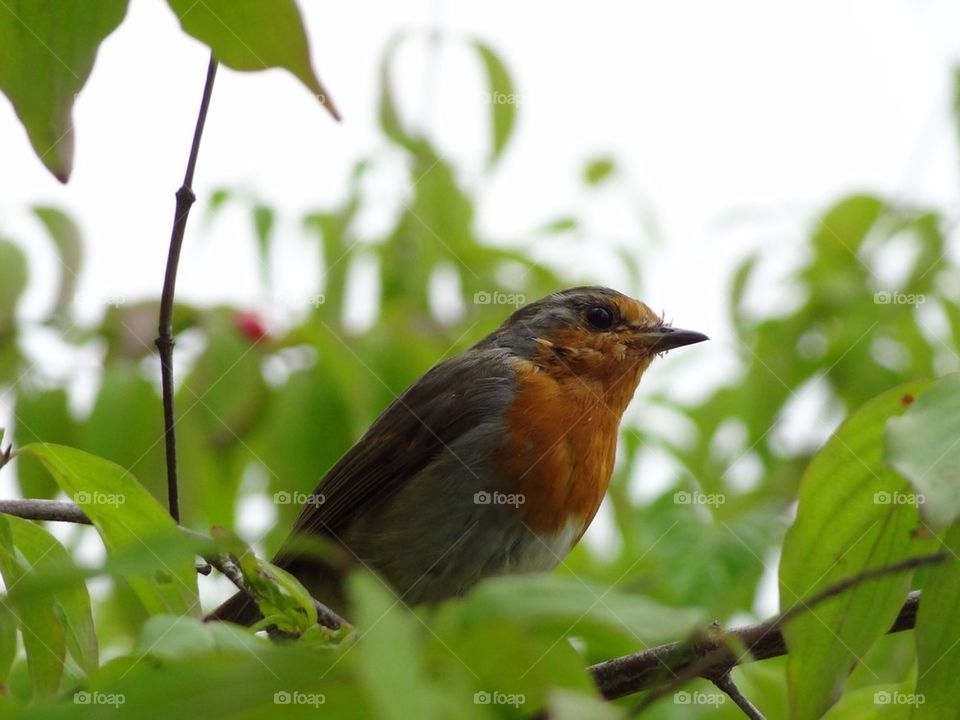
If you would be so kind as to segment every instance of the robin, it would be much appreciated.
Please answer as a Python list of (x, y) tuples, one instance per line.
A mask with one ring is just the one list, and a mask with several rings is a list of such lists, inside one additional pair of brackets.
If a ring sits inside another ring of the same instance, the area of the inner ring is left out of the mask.
[[(336, 546), (342, 555), (379, 573), (407, 604), (429, 603), (462, 594), (486, 576), (551, 570), (568, 554), (585, 532), (599, 508), (612, 474), (620, 420), (650, 362), (665, 351), (709, 339), (701, 333), (670, 327), (644, 303), (603, 287), (578, 287), (560, 291), (516, 310), (500, 327), (464, 352), (433, 367), (399, 396), (321, 481), (312, 497), (323, 501), (307, 504), (273, 563), (295, 575), (314, 596), (340, 614), (347, 614), (342, 583), (348, 564), (325, 561), (297, 549), (299, 539), (319, 536)], [(209, 618), (251, 624), (261, 617), (255, 604), (238, 593), (214, 611)]]

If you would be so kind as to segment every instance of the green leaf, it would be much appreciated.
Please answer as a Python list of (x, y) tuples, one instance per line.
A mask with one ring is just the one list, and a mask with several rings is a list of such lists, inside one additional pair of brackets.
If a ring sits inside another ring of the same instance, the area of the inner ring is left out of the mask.
[[(71, 556), (63, 545), (39, 524), (10, 515), (7, 519), (11, 528), (13, 543), (30, 565), (33, 574), (19, 583), (24, 596), (31, 600), (46, 595), (55, 601), (55, 608), (66, 631), (67, 650), (85, 672), (90, 673), (98, 667), (99, 661), (98, 644), (93, 621), (90, 598), (82, 576), (75, 566)], [(49, 587), (50, 582), (57, 582), (54, 590)]]
[(57, 249), (60, 262), (60, 285), (53, 311), (54, 316), (67, 317), (73, 303), (77, 283), (81, 271), (83, 243), (81, 232), (69, 215), (55, 208), (40, 206), (33, 208), (33, 212), (44, 225)]
[(27, 285), (28, 279), (28, 271), (26, 257), (19, 247), (4, 239), (0, 239), (0, 337), (11, 334), (16, 326), (16, 308), (20, 298)]
[(255, 203), (252, 209), (252, 216), (260, 259), (262, 276), (265, 285), (269, 280), (269, 273), (270, 245), (275, 224), (275, 211), (270, 207), (261, 203)]
[[(14, 410), (14, 435), (17, 445), (22, 446), (34, 442), (52, 442), (75, 445), (77, 437), (77, 424), (70, 411), (68, 394), (64, 388), (35, 388), (25, 383), (16, 396)], [(17, 477), (20, 489), (24, 497), (37, 498), (53, 498), (59, 487), (38, 461), (31, 457), (19, 458), (17, 465)]]
[(904, 414), (888, 421), (886, 431), (886, 461), (909, 481), (923, 501), (919, 506), (921, 515), (930, 525), (941, 529), (954, 522), (960, 515), (960, 440), (958, 436), (958, 419), (960, 415), (960, 374), (953, 374), (940, 379), (916, 398)]
[[(779, 571), (781, 607), (784, 611), (828, 587), (868, 569), (882, 567), (921, 552), (920, 542), (911, 538), (919, 519), (907, 483), (882, 465), (884, 422), (906, 410), (905, 398), (916, 396), (928, 383), (914, 382), (895, 388), (866, 403), (843, 424), (811, 461), (801, 483), (797, 519), (786, 534)], [(784, 626), (784, 635), (790, 651), (787, 662), (788, 692), (792, 719), (818, 718), (836, 701), (848, 673), (872, 645), (888, 630), (909, 589), (910, 574), (900, 574), (870, 581), (799, 614)]]
[(172, 615), (158, 615), (150, 618), (144, 624), (136, 641), (135, 650), (155, 657), (176, 660), (212, 651), (216, 646), (212, 633), (203, 622), (195, 618)]
[(9, 599), (4, 595), (0, 595), (0, 684), (5, 684), (16, 656), (17, 650), (17, 630), (18, 624), (16, 616), (11, 608)]
[(197, 583), (192, 551), (182, 543), (177, 526), (166, 512), (129, 472), (111, 462), (76, 449), (47, 443), (36, 443), (20, 448), (18, 455), (28, 455), (39, 459), (71, 499), (81, 506), (101, 535), (108, 553), (122, 556), (125, 551), (150, 552), (139, 573), (131, 573), (124, 576), (150, 615), (164, 613), (198, 615), (200, 610), (197, 594)]
[(379, 114), (380, 126), (389, 139), (398, 145), (412, 151), (422, 142), (404, 127), (399, 117), (393, 94), (391, 78), (391, 68), (394, 55), (398, 46), (404, 39), (404, 34), (398, 34), (389, 41), (383, 52), (380, 65), (380, 91)]
[(339, 119), (338, 111), (315, 71), (311, 60), (308, 40), (299, 10), (294, 0), (206, 0), (199, 2), (192, 0), (168, 0), (184, 31), (210, 47), (215, 58), (226, 66), (242, 71), (259, 71), (274, 67), (285, 69), (297, 77), (335, 118)]
[(473, 46), (477, 51), (484, 65), (488, 82), (488, 100), (490, 107), (492, 145), (489, 164), (495, 163), (501, 155), (512, 134), (515, 124), (520, 99), (514, 88), (509, 72), (500, 58), (491, 47), (479, 41), (474, 41)]
[(421, 659), (422, 642), (417, 632), (419, 624), (415, 618), (384, 584), (381, 580), (369, 573), (359, 572), (349, 576), (348, 586), (357, 625), (361, 633), (355, 652), (360, 657), (357, 667), (372, 702), (377, 709), (376, 717), (387, 719), (426, 718), (435, 715), (430, 711), (431, 692)]
[(916, 709), (911, 717), (930, 720), (951, 716), (960, 705), (960, 685), (957, 681), (957, 672), (960, 667), (960, 563), (957, 559), (960, 552), (960, 525), (954, 525), (947, 533), (944, 540), (951, 555), (950, 560), (930, 569), (921, 587), (922, 599), (918, 613), (915, 631), (918, 667), (916, 693), (925, 699)]
[(66, 647), (65, 629), (55, 610), (54, 598), (49, 595), (28, 595), (20, 585), (27, 578), (44, 572), (50, 567), (44, 558), (40, 543), (24, 542), (19, 549), (15, 543), (10, 517), (0, 515), (0, 568), (8, 593), (7, 598), (8, 606), (18, 620), (26, 653), (29, 675), (35, 698), (52, 696), (58, 691), (63, 675)]
[(0, 88), (12, 103), (38, 157), (60, 182), (67, 182), (72, 169), (74, 147), (72, 109), (76, 96), (83, 87), (92, 69), (99, 45), (123, 20), (128, 4), (127, 0), (100, 0), (95, 3), (71, 0), (52, 3), (33, 0), (6, 0), (0, 7)]
[(587, 184), (593, 186), (599, 184), (608, 178), (614, 171), (616, 167), (614, 161), (609, 158), (597, 158), (590, 161), (584, 169), (584, 179)]
[(580, 577), (552, 574), (548, 575), (520, 575), (492, 578), (477, 585), (464, 600), (463, 622), (473, 625), (488, 626), (508, 617), (517, 624), (551, 638), (573, 635), (590, 638), (590, 644), (617, 642), (618, 638), (625, 646), (614, 646), (605, 652), (612, 654), (627, 651), (638, 644), (648, 646), (682, 637), (706, 619), (702, 613), (694, 610), (668, 608), (640, 595), (628, 594), (616, 589), (589, 582)]

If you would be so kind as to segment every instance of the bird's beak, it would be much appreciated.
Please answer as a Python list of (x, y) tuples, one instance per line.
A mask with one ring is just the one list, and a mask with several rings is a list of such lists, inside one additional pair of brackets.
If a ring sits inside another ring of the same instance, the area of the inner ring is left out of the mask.
[(656, 329), (639, 332), (638, 336), (646, 343), (648, 351), (657, 353), (688, 345), (699, 343), (710, 339), (704, 334), (699, 332), (664, 326)]

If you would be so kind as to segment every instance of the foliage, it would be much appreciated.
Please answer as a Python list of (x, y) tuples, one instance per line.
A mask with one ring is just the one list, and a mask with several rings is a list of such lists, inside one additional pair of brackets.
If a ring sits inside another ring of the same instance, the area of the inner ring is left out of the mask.
[[(112, 305), (95, 327), (76, 326), (71, 299), (85, 243), (72, 219), (54, 208), (34, 208), (67, 270), (45, 326), (59, 333), (65, 348), (98, 349), (103, 357), (99, 387), (88, 411), (76, 413), (67, 378), (48, 378), (24, 339), (37, 329), (16, 313), (31, 270), (17, 242), (0, 238), (0, 386), (13, 397), (16, 482), (25, 497), (73, 499), (88, 513), (107, 553), (97, 565), (79, 559), (77, 535), (0, 515), (0, 567), (7, 590), (0, 605), (0, 706), (5, 717), (163, 716), (202, 713), (209, 718), (313, 715), (318, 707), (335, 717), (528, 717), (545, 708), (558, 718), (620, 716), (597, 696), (586, 665), (700, 632), (713, 617), (724, 623), (751, 611), (782, 547), (778, 577), (784, 611), (845, 577), (943, 547), (960, 551), (957, 428), (960, 310), (942, 213), (864, 194), (843, 198), (823, 212), (786, 284), (800, 300), (785, 311), (759, 313), (748, 299), (774, 248), (757, 249), (730, 278), (729, 311), (741, 367), (697, 403), (682, 406), (668, 394), (646, 394), (647, 409), (693, 432), (673, 434), (638, 417), (625, 424), (609, 505), (613, 540), (603, 554), (582, 544), (551, 576), (498, 578), (436, 608), (407, 608), (372, 574), (351, 578), (355, 628), (335, 633), (311, 626), (298, 640), (278, 643), (232, 626), (202, 624), (193, 558), (199, 547), (181, 534), (163, 510), (162, 414), (151, 356), (157, 301)], [(389, 230), (372, 240), (359, 235), (356, 221), (378, 200), (365, 190), (366, 175), (386, 157), (379, 153), (356, 163), (341, 203), (299, 217), (302, 234), (315, 244), (323, 281), (294, 322), (274, 327), (244, 308), (177, 306), (175, 332), (193, 339), (199, 354), (178, 367), (178, 431), (185, 525), (208, 533), (211, 526), (235, 527), (239, 502), (253, 494), (273, 499), (277, 528), (253, 543), (269, 556), (290, 525), (303, 497), (387, 404), (425, 369), (482, 337), (519, 303), (586, 279), (535, 261), (523, 245), (480, 236), (473, 218), (478, 197), (427, 137), (405, 124), (389, 78), (397, 38), (383, 54), (380, 120), (388, 156), (405, 160), (405, 199)], [(960, 702), (954, 678), (960, 665), (959, 567), (952, 561), (927, 570), (875, 579), (793, 618), (785, 628), (790, 658), (747, 665), (734, 674), (747, 695), (773, 717), (941, 716)], [(59, 177), (69, 174), (69, 144), (45, 154), (51, 136), (69, 126), (70, 106), (90, 71), (98, 43), (121, 22), (126, 3), (106, 3), (73, 33), (58, 31), (49, 10), (15, 2), (0, 14), (0, 88), (11, 98), (39, 155)], [(327, 103), (310, 63), (306, 40), (293, 2), (275, 3), (276, 32), (261, 32), (266, 3), (206, 3), (201, 14), (170, 0), (185, 30), (211, 46), (218, 59), (239, 70), (271, 65), (287, 68)], [(492, 47), (468, 39), (488, 82), (490, 143), (485, 172), (496, 172), (517, 122), (514, 81)], [(266, 282), (280, 211), (240, 188), (222, 188), (208, 200), (208, 221), (230, 203), (247, 207)], [(27, 12), (50, 46), (75, 56), (85, 71), (65, 81), (49, 70), (50, 85), (24, 83), (35, 49), (12, 18)], [(650, 717), (738, 717), (738, 710), (712, 687), (696, 682), (646, 712)], [(781, 432), (801, 394), (819, 402), (819, 425), (847, 419), (824, 445), (783, 442)], [(370, 326), (358, 331), (345, 318), (358, 267), (377, 268), (378, 312)], [(674, 463), (673, 486), (639, 501), (633, 476), (664, 454)], [(883, 637), (909, 587), (925, 593), (915, 636)], [(263, 588), (275, 618), (306, 602), (293, 582)], [(613, 159), (601, 156), (583, 168), (584, 188), (624, 181)], [(563, 216), (523, 240), (577, 238), (580, 219)], [(896, 282), (881, 279), (880, 267), (891, 248), (903, 250)], [(245, 557), (246, 543), (217, 528), (216, 541)], [(439, 278), (451, 287), (440, 308), (434, 292)], [(651, 251), (640, 243), (619, 251), (633, 259)], [(85, 582), (97, 576), (111, 580), (90, 595)], [(228, 12), (233, 34), (210, 19)], [(738, 479), (747, 464), (754, 469), (750, 483)], [(256, 574), (260, 565), (245, 560), (244, 573)]]

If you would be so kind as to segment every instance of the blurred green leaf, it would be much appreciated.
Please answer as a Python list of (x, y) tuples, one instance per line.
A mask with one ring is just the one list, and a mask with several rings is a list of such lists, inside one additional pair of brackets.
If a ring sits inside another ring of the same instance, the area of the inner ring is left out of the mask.
[(404, 720), (408, 718), (425, 718), (434, 716), (435, 698), (420, 657), (422, 641), (419, 635), (417, 621), (381, 580), (366, 572), (358, 572), (351, 575), (348, 582), (348, 589), (361, 635), (354, 652), (359, 656), (358, 669), (361, 681), (377, 710), (377, 717)]
[(26, 288), (28, 280), (28, 271), (26, 257), (19, 247), (4, 239), (0, 238), (0, 337), (8, 337), (16, 327), (16, 310), (20, 297)]
[(5, 684), (17, 654), (17, 636), (18, 620), (10, 606), (10, 599), (5, 595), (0, 595), (0, 685)]
[(298, 7), (293, 0), (209, 0), (199, 3), (188, 0), (168, 0), (184, 31), (209, 46), (218, 61), (236, 70), (247, 71), (260, 71), (275, 67), (287, 70), (300, 80), (330, 112), (335, 118), (339, 118), (335, 105), (320, 81), (312, 65), (308, 41)]
[[(199, 612), (196, 575), (192, 552), (170, 540), (180, 537), (176, 525), (167, 513), (136, 480), (129, 472), (109, 461), (72, 448), (46, 443), (36, 443), (19, 448), (18, 454), (33, 456), (42, 462), (68, 496), (82, 508), (100, 533), (109, 554), (120, 553), (131, 547), (136, 550), (146, 547), (157, 562), (144, 562), (141, 573), (131, 573), (125, 577), (149, 613), (155, 614), (164, 612), (197, 616)], [(172, 558), (171, 548), (178, 549)]]
[(41, 526), (33, 522), (12, 516), (7, 516), (13, 544), (30, 566), (30, 574), (19, 581), (18, 587), (27, 601), (31, 602), (39, 597), (33, 590), (34, 586), (59, 578), (64, 578), (51, 593), (55, 611), (65, 630), (67, 650), (85, 673), (93, 672), (99, 665), (99, 649), (92, 615), (91, 602), (82, 576), (78, 571), (71, 556), (65, 547)]
[(597, 185), (609, 178), (616, 168), (614, 161), (609, 158), (597, 158), (588, 162), (585, 167), (583, 173), (584, 180), (589, 186)]
[[(34, 442), (53, 442), (65, 444), (77, 444), (78, 426), (70, 411), (67, 391), (63, 388), (36, 388), (25, 382), (16, 396), (14, 410), (14, 437), (17, 445), (21, 446)], [(40, 498), (53, 498), (56, 494), (59, 486), (36, 459), (24, 456), (17, 462), (17, 477), (23, 497)]]
[(954, 522), (960, 514), (960, 445), (957, 421), (960, 416), (960, 374), (953, 374), (940, 379), (923, 391), (902, 415), (890, 419), (886, 427), (885, 458), (888, 464), (904, 476), (923, 499), (919, 506), (921, 515), (934, 528), (943, 528)]
[[(784, 539), (779, 576), (781, 611), (786, 611), (824, 589), (864, 571), (892, 564), (922, 550), (923, 545), (912, 537), (918, 521), (907, 483), (882, 466), (883, 428), (888, 419), (906, 411), (906, 402), (929, 384), (916, 381), (893, 389), (866, 403), (841, 426), (810, 463), (801, 484), (797, 517)], [(900, 574), (862, 583), (851, 590), (805, 611), (786, 623), (783, 632), (790, 651), (787, 664), (791, 719), (818, 718), (836, 701), (848, 672), (893, 622), (910, 587), (910, 574)]]
[(401, 122), (394, 97), (391, 76), (391, 69), (394, 56), (397, 48), (406, 37), (402, 34), (397, 34), (387, 44), (381, 57), (379, 75), (380, 94), (379, 103), (379, 118), (380, 126), (387, 137), (397, 145), (408, 150), (415, 150), (422, 142), (406, 129)]
[(488, 44), (474, 40), (473, 45), (482, 60), (487, 75), (492, 143), (489, 164), (497, 163), (511, 136), (516, 122), (517, 109), (520, 104), (520, 98), (514, 87), (508, 70), (496, 52)]
[(60, 262), (60, 286), (53, 310), (53, 316), (64, 320), (69, 317), (82, 268), (83, 250), (83, 239), (80, 230), (71, 217), (61, 210), (51, 207), (38, 206), (33, 208), (34, 213), (42, 223), (56, 246)]
[(54, 4), (22, 0), (7, 0), (0, 9), (0, 89), (7, 95), (26, 131), (37, 156), (58, 180), (66, 183), (72, 170), (74, 144), (72, 110), (75, 99), (89, 76), (100, 44), (124, 19), (128, 0), (103, 0), (92, 5), (78, 0), (67, 0)]
[[(6, 599), (9, 608), (17, 618), (23, 640), (34, 698), (50, 697), (58, 692), (63, 674), (66, 651), (66, 639), (63, 625), (55, 610), (55, 599), (50, 596), (23, 597), (22, 589), (18, 591), (18, 585), (32, 574), (44, 572), (57, 558), (44, 563), (44, 546), (49, 547), (49, 543), (36, 538), (19, 537), (20, 547), (15, 544), (12, 527), (14, 519), (0, 514), (0, 569), (8, 592)], [(48, 535), (50, 541), (57, 542)]]

